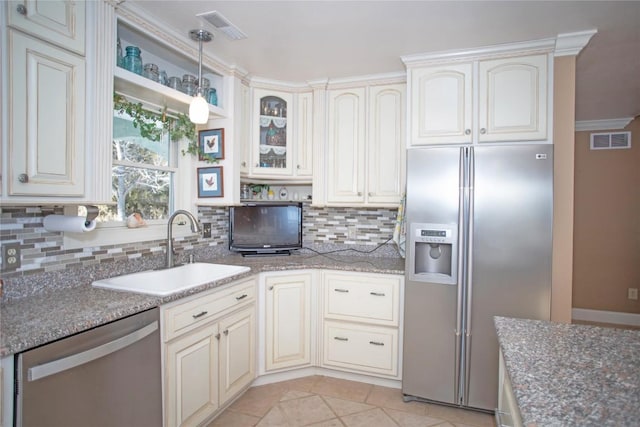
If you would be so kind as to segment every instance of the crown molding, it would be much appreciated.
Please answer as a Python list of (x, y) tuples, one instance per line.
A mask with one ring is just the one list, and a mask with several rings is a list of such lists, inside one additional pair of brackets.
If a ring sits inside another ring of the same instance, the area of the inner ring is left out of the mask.
[(558, 34), (555, 45), (554, 56), (574, 56), (579, 54), (581, 50), (585, 47), (592, 37), (597, 33), (597, 29), (593, 29), (584, 31), (569, 33)]
[(620, 130), (625, 128), (634, 118), (632, 116), (627, 118), (606, 119), (598, 120), (576, 121), (575, 124), (575, 131), (586, 131), (609, 130)]

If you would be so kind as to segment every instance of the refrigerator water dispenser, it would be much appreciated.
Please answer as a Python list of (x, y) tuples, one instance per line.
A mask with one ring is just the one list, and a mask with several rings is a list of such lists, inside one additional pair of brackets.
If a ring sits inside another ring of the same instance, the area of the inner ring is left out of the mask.
[(441, 224), (411, 223), (409, 240), (410, 248), (408, 261), (410, 266), (409, 271), (409, 279), (415, 281), (445, 284), (456, 284), (457, 280), (457, 224)]

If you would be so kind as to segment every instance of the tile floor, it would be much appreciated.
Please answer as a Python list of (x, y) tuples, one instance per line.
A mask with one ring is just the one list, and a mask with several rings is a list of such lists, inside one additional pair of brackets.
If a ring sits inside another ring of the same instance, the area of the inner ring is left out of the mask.
[(251, 388), (211, 423), (208, 427), (227, 427), (274, 426), (287, 427), (304, 426), (327, 427), (490, 427), (495, 426), (493, 416), (477, 412), (418, 402), (403, 403), (401, 390), (322, 376), (310, 376)]

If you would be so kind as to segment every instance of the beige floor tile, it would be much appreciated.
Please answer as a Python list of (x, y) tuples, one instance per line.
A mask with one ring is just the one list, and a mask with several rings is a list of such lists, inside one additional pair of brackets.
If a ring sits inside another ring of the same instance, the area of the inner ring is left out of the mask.
[(426, 415), (426, 406), (424, 403), (413, 401), (404, 403), (402, 391), (397, 389), (379, 386), (373, 386), (372, 390), (367, 399), (366, 403), (380, 407), (398, 410), (420, 415)]
[(253, 416), (262, 417), (277, 403), (286, 391), (286, 388), (280, 383), (276, 383), (255, 387), (249, 388), (245, 394), (235, 401), (230, 407), (232, 410)]
[(216, 418), (213, 422), (208, 425), (208, 427), (252, 427), (256, 425), (260, 420), (259, 418), (253, 416), (231, 411), (226, 409), (221, 415)]
[(303, 391), (295, 390), (289, 390), (283, 394), (280, 400), (280, 401), (284, 401), (296, 399), (300, 398), (305, 397), (313, 396), (313, 394)]
[(342, 417), (340, 418), (347, 427), (396, 427), (398, 426), (381, 408), (376, 408), (367, 411)]
[(344, 425), (338, 418), (314, 424), (311, 424), (307, 427), (344, 427)]
[(322, 380), (323, 376), (317, 375), (312, 376), (304, 377), (281, 382), (283, 385), (287, 387), (288, 390), (297, 390), (309, 392), (311, 389), (317, 382)]
[(353, 414), (358, 412), (362, 412), (374, 408), (374, 406), (358, 402), (355, 402), (348, 400), (331, 397), (324, 397), (324, 399), (329, 406), (334, 412), (334, 413), (340, 417), (346, 415)]
[(285, 416), (279, 406), (274, 406), (260, 421), (256, 427), (287, 427), (291, 425), (287, 421)]
[(441, 418), (457, 425), (460, 424), (466, 424), (474, 426), (487, 427), (491, 427), (495, 425), (493, 415), (483, 413), (475, 411), (433, 404), (425, 404), (427, 415), (437, 418)]
[(318, 395), (309, 397), (281, 402), (279, 406), (285, 415), (291, 426), (302, 426), (332, 419), (336, 417), (333, 412)]
[(335, 397), (358, 402), (365, 402), (366, 399), (373, 386), (369, 384), (346, 380), (327, 377), (322, 377), (322, 379), (314, 384), (310, 391), (323, 396)]
[(401, 427), (429, 427), (439, 425), (446, 421), (441, 419), (440, 419), (424, 415), (420, 415), (412, 413), (397, 410), (393, 409), (389, 409), (385, 408), (384, 411)]

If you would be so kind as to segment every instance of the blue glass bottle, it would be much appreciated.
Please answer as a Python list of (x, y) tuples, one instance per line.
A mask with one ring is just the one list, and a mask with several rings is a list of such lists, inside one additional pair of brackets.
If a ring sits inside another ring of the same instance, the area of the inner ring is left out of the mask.
[(209, 89), (208, 98), (208, 103), (212, 105), (218, 105), (218, 101), (216, 89), (215, 88), (211, 88)]
[(143, 66), (139, 48), (135, 46), (126, 46), (126, 55), (123, 61), (123, 67), (128, 70), (137, 74), (142, 75)]

